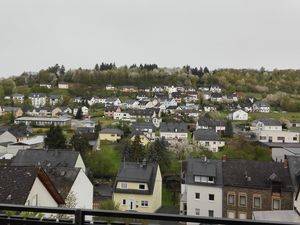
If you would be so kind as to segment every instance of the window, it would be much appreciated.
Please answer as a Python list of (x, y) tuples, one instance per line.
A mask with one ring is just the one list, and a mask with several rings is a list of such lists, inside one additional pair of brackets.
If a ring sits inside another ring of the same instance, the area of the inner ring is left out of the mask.
[(122, 204), (125, 205), (126, 205), (126, 199), (123, 199)]
[(214, 177), (209, 177), (208, 179), (208, 183), (214, 183)]
[(214, 201), (214, 196), (215, 198), (214, 194), (209, 194), (209, 199), (210, 201)]
[(272, 202), (272, 209), (275, 210), (280, 210), (281, 206), (280, 201), (280, 199), (273, 199)]
[(293, 137), (293, 141), (297, 141), (299, 139), (297, 137)]
[(255, 208), (260, 209), (261, 207), (261, 196), (259, 195), (254, 195), (253, 198), (253, 208)]
[(285, 139), (285, 137), (277, 137), (277, 141), (278, 140), (284, 141)]
[(141, 207), (148, 207), (148, 201), (142, 200), (141, 203)]
[(199, 208), (195, 208), (195, 215), (200, 215), (200, 209)]
[(202, 176), (201, 177), (201, 182), (203, 182), (207, 183), (208, 181), (208, 177)]
[(246, 194), (239, 194), (239, 206), (246, 206), (247, 202), (247, 199)]
[(145, 184), (139, 184), (139, 188), (140, 190), (144, 190), (145, 188)]
[(209, 146), (209, 142), (205, 142), (205, 146)]
[(195, 193), (195, 199), (200, 199), (200, 193)]
[(121, 189), (127, 189), (127, 183), (121, 183)]
[(208, 210), (208, 216), (210, 217), (214, 217), (214, 211), (212, 210)]
[(227, 198), (227, 204), (230, 205), (235, 205), (235, 194), (233, 193), (228, 193)]
[(201, 180), (200, 181), (200, 176), (195, 176), (194, 179), (195, 182), (200, 182)]
[(260, 136), (260, 140), (266, 140), (267, 139), (266, 136)]

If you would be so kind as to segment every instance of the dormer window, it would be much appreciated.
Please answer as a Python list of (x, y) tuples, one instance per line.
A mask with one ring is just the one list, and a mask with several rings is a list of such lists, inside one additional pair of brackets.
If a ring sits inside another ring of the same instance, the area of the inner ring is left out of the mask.
[(194, 182), (209, 183), (215, 183), (215, 178), (211, 176), (201, 176), (198, 175), (194, 176)]
[(127, 189), (127, 183), (121, 183), (121, 189)]
[(139, 184), (139, 189), (141, 190), (145, 190), (145, 184)]

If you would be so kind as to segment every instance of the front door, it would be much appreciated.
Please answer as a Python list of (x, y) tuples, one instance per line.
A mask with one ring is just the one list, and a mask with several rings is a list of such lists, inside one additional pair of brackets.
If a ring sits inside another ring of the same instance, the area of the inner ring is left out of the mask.
[(128, 203), (128, 208), (129, 210), (133, 210), (134, 208), (134, 200), (129, 200)]

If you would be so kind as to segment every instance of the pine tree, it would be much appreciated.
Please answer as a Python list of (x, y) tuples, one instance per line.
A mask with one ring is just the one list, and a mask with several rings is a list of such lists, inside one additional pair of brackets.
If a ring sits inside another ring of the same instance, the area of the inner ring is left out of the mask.
[(233, 137), (233, 129), (232, 122), (229, 120), (227, 120), (224, 134), (225, 137), (229, 137), (229, 138)]
[(48, 132), (47, 133), (45, 140), (45, 146), (51, 149), (65, 149), (66, 147), (66, 139), (64, 135), (63, 136), (63, 131), (61, 127), (60, 126), (56, 126), (52, 125), (51, 126)]
[(96, 64), (94, 69), (95, 71), (99, 71), (99, 69), (100, 69), (98, 64)]
[(85, 154), (89, 149), (89, 143), (87, 139), (88, 138), (83, 137), (83, 136), (78, 134), (74, 134), (70, 141), (70, 144), (71, 142), (73, 149), (74, 147), (75, 151), (77, 151), (81, 153), (81, 155), (85, 155)]
[(142, 160), (144, 155), (143, 151), (144, 149), (139, 135), (136, 135), (133, 142), (132, 141), (131, 150), (130, 152), (132, 153), (130, 155), (131, 161), (140, 161)]
[(82, 110), (81, 106), (80, 108), (78, 108), (75, 118), (76, 119), (77, 119), (81, 120), (83, 116)]

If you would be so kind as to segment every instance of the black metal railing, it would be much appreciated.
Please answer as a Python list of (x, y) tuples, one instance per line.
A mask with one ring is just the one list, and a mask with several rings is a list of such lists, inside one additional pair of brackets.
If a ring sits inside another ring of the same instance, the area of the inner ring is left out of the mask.
[[(65, 208), (35, 207), (14, 205), (0, 204), (0, 225), (61, 225), (66, 224), (81, 225), (100, 224), (123, 225), (127, 224), (131, 225), (156, 224), (167, 224), (177, 222), (181, 224), (188, 222), (192, 222), (200, 224), (213, 224), (236, 225), (236, 224), (243, 225), (295, 225), (299, 223), (295, 223), (267, 221), (246, 220), (208, 217), (188, 216), (169, 214), (148, 213), (128, 212), (104, 210), (73, 209)], [(41, 217), (43, 218), (21, 215), (20, 212), (27, 212), (40, 213), (56, 215), (54, 218), (48, 217)], [(90, 220), (87, 218), (115, 218), (120, 222)], [(69, 215), (69, 218), (61, 218), (57, 215)], [(125, 218), (133, 220), (129, 222), (124, 222)], [(16, 213), (11, 216), (11, 212)]]

